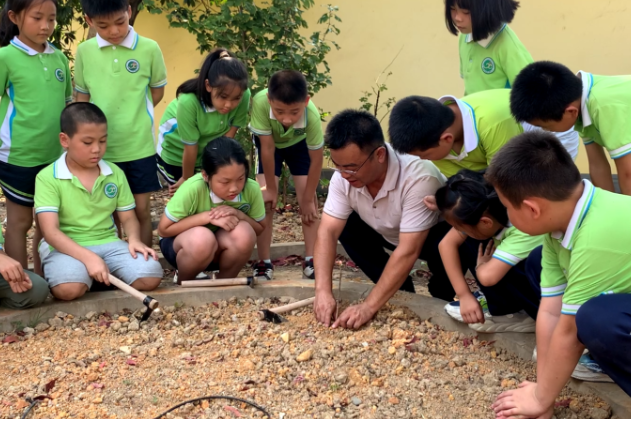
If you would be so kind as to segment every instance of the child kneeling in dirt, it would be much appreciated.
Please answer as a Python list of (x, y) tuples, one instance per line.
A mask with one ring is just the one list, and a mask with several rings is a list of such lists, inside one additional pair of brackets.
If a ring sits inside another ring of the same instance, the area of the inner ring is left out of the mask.
[[(54, 297), (63, 300), (72, 300), (80, 297), (91, 288), (93, 280), (109, 285), (109, 272), (139, 290), (153, 290), (160, 284), (163, 273), (154, 250), (144, 245), (140, 239), (140, 227), (134, 211), (135, 202), (124, 173), (114, 164), (102, 160), (107, 144), (107, 121), (104, 114), (96, 105), (89, 103), (74, 103), (65, 108), (61, 115), (61, 144), (66, 151), (58, 160), (41, 171), (36, 178), (35, 209), (44, 237), (39, 248), (44, 273)], [(128, 242), (119, 240), (113, 218), (115, 211), (128, 238)]]
[(165, 259), (178, 270), (178, 278), (182, 280), (193, 280), (200, 271), (209, 271), (219, 269), (219, 278), (235, 277), (250, 258), (258, 235), (262, 233), (265, 227), (265, 211), (262, 193), (258, 184), (253, 180), (248, 178), (249, 166), (244, 150), (238, 142), (228, 137), (221, 137), (214, 140), (204, 148), (202, 156), (202, 172), (188, 179), (181, 185), (167, 205), (158, 227), (160, 238), (160, 246)]

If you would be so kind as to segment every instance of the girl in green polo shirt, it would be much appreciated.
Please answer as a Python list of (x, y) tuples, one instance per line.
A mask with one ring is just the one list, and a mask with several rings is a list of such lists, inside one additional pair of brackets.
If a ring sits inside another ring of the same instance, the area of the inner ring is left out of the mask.
[[(467, 323), (475, 330), (485, 332), (534, 332), (536, 315), (540, 298), (540, 287), (531, 284), (526, 274), (526, 265), (540, 265), (543, 236), (530, 236), (519, 231), (510, 224), (506, 210), (491, 185), (485, 181), (482, 173), (464, 169), (448, 179), (447, 185), (436, 191), (436, 204), (441, 214), (453, 227), (440, 243), (439, 250), (448, 276), (459, 300), (446, 304), (445, 309), (450, 316), (459, 321)], [(467, 270), (471, 271), (477, 281), (480, 291), (472, 293), (464, 277)]]
[[(0, 185), (6, 199), (7, 216), (6, 253), (26, 268), (28, 259), (26, 243), (27, 233), (32, 226), (36, 175), (41, 169), (58, 159), (62, 152), (59, 137), (61, 112), (72, 97), (71, 77), (67, 57), (47, 41), (56, 27), (56, 0), (6, 0), (0, 16), (0, 85), (2, 90), (0, 108)], [(41, 273), (38, 253), (33, 253), (36, 273)], [(41, 238), (41, 231), (37, 227), (32, 244), (37, 244)]]
[(245, 65), (227, 50), (219, 48), (210, 53), (206, 58), (197, 77), (187, 81), (178, 87), (175, 99), (170, 103), (161, 120), (156, 156), (158, 169), (169, 185), (171, 195), (188, 179), (198, 172), (201, 165), (202, 152), (208, 143), (222, 136), (234, 138), (238, 129), (246, 124), (250, 98), (250, 92), (248, 88), (248, 75)]
[(248, 177), (249, 165), (244, 151), (238, 142), (223, 135), (205, 146), (202, 157), (202, 173), (193, 176), (184, 182), (167, 205), (158, 227), (158, 232), (161, 238), (160, 246), (165, 259), (178, 270), (178, 278), (182, 280), (193, 280), (202, 271), (219, 270), (219, 277), (226, 278), (235, 277), (250, 258), (258, 235), (264, 230), (265, 212), (263, 197), (258, 183)]

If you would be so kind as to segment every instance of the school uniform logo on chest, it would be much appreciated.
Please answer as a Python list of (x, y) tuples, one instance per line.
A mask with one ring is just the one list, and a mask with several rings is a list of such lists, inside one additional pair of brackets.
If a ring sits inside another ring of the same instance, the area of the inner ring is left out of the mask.
[(250, 211), (251, 207), (251, 205), (246, 203), (238, 207), (238, 211), (239, 210), (246, 214)]
[(306, 131), (304, 128), (300, 128), (296, 129), (295, 127), (294, 132), (294, 134), (297, 136), (305, 135)]
[(125, 66), (128, 72), (132, 73), (136, 73), (139, 71), (140, 67), (140, 66), (137, 60), (131, 59), (127, 61)]
[(481, 65), (482, 71), (486, 74), (490, 74), (494, 73), (495, 69), (495, 64), (493, 59), (489, 57), (488, 57), (483, 60)]
[(109, 198), (112, 199), (116, 197), (118, 192), (118, 188), (116, 184), (113, 183), (109, 183), (105, 185), (104, 190), (105, 195)]
[(56, 77), (58, 81), (63, 82), (65, 81), (65, 75), (64, 71), (60, 68), (59, 68), (55, 70), (55, 77)]

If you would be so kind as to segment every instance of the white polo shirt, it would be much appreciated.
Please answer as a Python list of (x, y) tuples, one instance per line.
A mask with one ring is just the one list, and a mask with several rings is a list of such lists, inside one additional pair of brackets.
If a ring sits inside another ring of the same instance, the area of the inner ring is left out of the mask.
[(346, 220), (353, 211), (357, 212), (361, 219), (393, 245), (399, 245), (399, 233), (412, 233), (428, 230), (438, 222), (439, 214), (428, 209), (422, 199), (428, 195), (434, 195), (437, 190), (446, 184), (446, 178), (431, 161), (405, 154), (398, 154), (386, 143), (388, 154), (388, 167), (386, 177), (382, 187), (374, 199), (366, 187), (354, 188), (337, 172), (332, 177), (324, 210), (326, 214), (338, 219)]

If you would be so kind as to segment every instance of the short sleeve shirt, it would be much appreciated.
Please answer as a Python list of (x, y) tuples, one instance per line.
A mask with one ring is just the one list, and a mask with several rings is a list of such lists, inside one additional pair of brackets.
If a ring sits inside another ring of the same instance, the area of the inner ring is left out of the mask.
[(134, 199), (123, 171), (114, 164), (102, 160), (98, 163), (101, 173), (94, 184), (91, 192), (85, 189), (77, 177), (71, 173), (66, 163), (66, 152), (57, 161), (45, 168), (37, 175), (35, 194), (35, 212), (39, 214), (47, 212), (53, 212), (58, 214), (60, 230), (79, 245), (88, 246), (105, 244), (119, 240), (112, 216), (115, 212), (123, 212), (133, 210), (135, 206)]
[[(165, 208), (165, 214), (167, 218), (176, 223), (188, 217), (204, 212), (209, 211), (213, 208), (223, 205), (232, 207), (241, 211), (256, 221), (259, 222), (265, 219), (265, 211), (263, 199), (260, 187), (253, 179), (247, 179), (243, 190), (233, 201), (226, 201), (216, 196), (210, 189), (208, 184), (203, 178), (202, 174), (197, 174), (186, 180), (176, 192)], [(218, 227), (209, 224), (207, 227), (213, 231), (217, 231)]]
[(512, 266), (516, 265), (527, 258), (533, 249), (542, 245), (544, 240), (544, 235), (535, 236), (531, 236), (520, 231), (511, 225), (500, 232), (494, 239), (496, 249), (492, 257)]
[(72, 84), (68, 61), (64, 54), (49, 44), (43, 53), (34, 50), (15, 37), (8, 46), (0, 48), (0, 85), (3, 89), (0, 102), (0, 119), (2, 123), (0, 130), (0, 161), (22, 167), (33, 167), (53, 163), (63, 152), (59, 141), (60, 125), (60, 116), (67, 103), (72, 100)]
[(316, 150), (321, 149), (324, 145), (324, 139), (321, 125), (320, 114), (314, 103), (310, 100), (301, 119), (291, 127), (287, 129), (277, 120), (273, 113), (267, 97), (268, 90), (266, 89), (255, 95), (252, 102), (251, 117), (249, 128), (251, 132), (257, 135), (263, 135), (272, 136), (274, 140), (276, 148), (283, 149), (294, 145), (305, 139), (309, 150)]
[(613, 193), (596, 188), (588, 181), (584, 179), (584, 191), (576, 206), (567, 229), (563, 232), (549, 234), (545, 236), (543, 249), (541, 289), (543, 298), (562, 295), (562, 314), (575, 315), (581, 306), (590, 299), (602, 294), (631, 293), (631, 225), (627, 222), (631, 211), (631, 197)]
[(477, 42), (473, 41), (471, 34), (460, 34), (459, 44), (461, 76), (464, 80), (465, 88), (465, 95), (469, 95), (486, 90), (511, 88), (515, 78), (524, 67), (533, 62), (533, 58), (520, 40), (510, 27), (505, 24), (498, 32), (483, 40)]
[(361, 219), (382, 236), (387, 241), (395, 246), (399, 244), (399, 234), (420, 232), (428, 230), (438, 222), (439, 214), (428, 209), (422, 199), (428, 195), (434, 195), (437, 190), (446, 184), (446, 179), (431, 162), (410, 155), (397, 153), (387, 143), (388, 159), (388, 167), (384, 184), (374, 199), (366, 187), (354, 188), (337, 172), (333, 175), (324, 209), (325, 214), (345, 221), (354, 210)]
[(583, 85), (583, 92), (581, 104), (581, 117), (577, 122), (575, 127), (583, 139), (585, 144), (594, 142), (607, 149), (611, 159), (617, 159), (631, 153), (631, 101), (631, 76), (599, 76), (584, 72), (579, 72)]
[(511, 115), (509, 102), (510, 90), (506, 89), (495, 89), (481, 92), (458, 99), (451, 96), (445, 96), (438, 100), (444, 104), (456, 102), (463, 118), (464, 142), (460, 155), (453, 151), (445, 158), (433, 162), (445, 176), (450, 177), (454, 175), (463, 168), (478, 171), (486, 169), (494, 155), (511, 139), (524, 131), (523, 127)]
[(159, 131), (158, 148), (158, 153), (166, 163), (176, 166), (181, 166), (185, 145), (198, 145), (198, 152), (196, 166), (201, 166), (201, 157), (205, 146), (213, 140), (226, 134), (233, 127), (244, 127), (247, 123), (247, 117), (250, 100), (250, 92), (248, 88), (244, 93), (238, 106), (226, 114), (221, 114), (214, 108), (208, 106), (198, 99), (196, 95), (191, 93), (181, 94), (169, 104), (162, 118)]
[(105, 159), (114, 162), (127, 162), (155, 155), (154, 110), (151, 88), (164, 87), (167, 83), (167, 71), (162, 53), (157, 43), (150, 39), (140, 36), (130, 27), (127, 37), (118, 45), (113, 45), (98, 36), (78, 45), (75, 63), (75, 88), (78, 92), (90, 95), (90, 101), (102, 109), (108, 119), (108, 145)]

